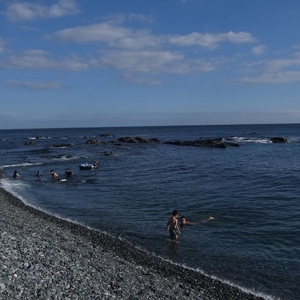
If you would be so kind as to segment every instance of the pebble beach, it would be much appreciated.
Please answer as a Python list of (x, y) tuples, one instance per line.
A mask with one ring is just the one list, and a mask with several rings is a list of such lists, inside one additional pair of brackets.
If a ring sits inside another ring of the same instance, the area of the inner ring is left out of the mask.
[(265, 299), (194, 271), (171, 263), (137, 248), (127, 242), (110, 236), (105, 233), (89, 229), (83, 226), (62, 220), (26, 205), (17, 198), (0, 188), (0, 209), (1, 213), (0, 226), (1, 241), (0, 246), (0, 275), (0, 299), (219, 299)]

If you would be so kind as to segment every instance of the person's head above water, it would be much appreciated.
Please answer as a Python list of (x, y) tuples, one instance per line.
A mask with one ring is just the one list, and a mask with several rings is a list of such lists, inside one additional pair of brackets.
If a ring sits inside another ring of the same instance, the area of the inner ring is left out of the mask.
[(187, 220), (186, 222), (186, 217), (185, 216), (181, 216), (180, 220), (181, 224), (184, 224), (182, 225), (186, 224)]
[(174, 210), (172, 214), (174, 217), (179, 215), (179, 211), (178, 210)]

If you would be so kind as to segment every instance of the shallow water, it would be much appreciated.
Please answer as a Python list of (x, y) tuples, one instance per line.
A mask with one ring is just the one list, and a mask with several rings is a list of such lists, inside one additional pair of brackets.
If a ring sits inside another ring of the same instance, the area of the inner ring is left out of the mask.
[[(300, 292), (298, 281), (300, 273), (300, 218), (299, 193), (300, 165), (299, 161), (300, 125), (284, 125), (148, 127), (11, 130), (0, 131), (0, 166), (5, 177), (1, 179), (1, 185), (28, 203), (48, 212), (113, 234), (149, 251), (178, 263), (197, 269), (242, 287), (282, 299), (296, 299)], [(219, 149), (177, 146), (164, 144), (165, 141), (190, 140), (225, 137), (228, 141), (239, 143), (241, 147), (230, 147)], [(183, 228), (179, 244), (170, 243), (165, 227), (173, 209), (177, 209), (196, 225)], [(160, 139), (161, 143), (141, 144), (123, 144), (110, 142), (124, 136), (135, 136)], [(64, 183), (53, 182), (50, 172), (53, 168), (63, 179), (66, 168), (70, 168), (75, 175)], [(97, 160), (101, 163), (99, 170), (79, 171), (79, 165), (85, 162), (92, 163)], [(289, 142), (284, 144), (273, 144), (269, 139), (275, 136), (288, 137)], [(108, 142), (100, 145), (91, 145), (84, 143), (91, 138)], [(12, 174), (16, 169), (22, 178), (13, 181)], [(212, 214), (216, 219), (206, 223), (200, 222)], [(63, 148), (52, 147), (55, 144), (71, 144)], [(113, 156), (104, 156), (105, 151), (112, 152)], [(104, 132), (115, 136), (100, 137)], [(38, 170), (43, 174), (39, 177), (35, 176)], [(31, 141), (37, 145), (23, 145)]]

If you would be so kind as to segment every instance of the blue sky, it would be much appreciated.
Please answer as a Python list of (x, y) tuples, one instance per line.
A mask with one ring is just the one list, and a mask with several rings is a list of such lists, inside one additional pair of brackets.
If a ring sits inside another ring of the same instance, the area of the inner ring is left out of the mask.
[(21, 128), (87, 127), (240, 124), (275, 123), (300, 123), (300, 1), (222, 0), (81, 0), (26, 1), (0, 0), (0, 129)]

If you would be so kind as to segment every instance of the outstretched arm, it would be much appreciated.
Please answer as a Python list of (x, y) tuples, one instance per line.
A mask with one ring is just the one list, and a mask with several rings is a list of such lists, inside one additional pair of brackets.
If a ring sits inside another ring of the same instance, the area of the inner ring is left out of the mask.
[(210, 217), (201, 221), (203, 222), (206, 222), (216, 219), (212, 216), (208, 216)]

